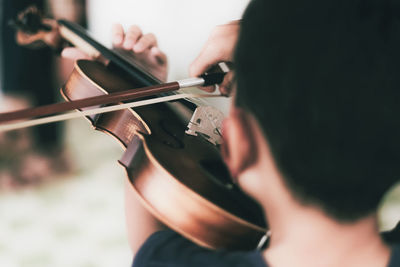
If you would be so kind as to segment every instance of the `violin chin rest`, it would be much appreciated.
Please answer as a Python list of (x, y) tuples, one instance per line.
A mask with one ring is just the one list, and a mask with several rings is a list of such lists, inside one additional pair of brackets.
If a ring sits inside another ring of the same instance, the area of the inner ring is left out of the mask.
[(121, 158), (118, 162), (123, 166), (128, 169), (135, 168), (141, 162), (145, 152), (144, 153), (143, 140), (137, 135), (136, 134), (128, 145), (124, 153)]

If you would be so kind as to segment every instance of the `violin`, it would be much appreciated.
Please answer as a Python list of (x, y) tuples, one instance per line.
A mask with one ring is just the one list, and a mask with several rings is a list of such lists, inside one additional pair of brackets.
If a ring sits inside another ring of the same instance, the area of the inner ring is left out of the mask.
[[(221, 158), (218, 141), (210, 137), (218, 134), (217, 126), (210, 131), (200, 129), (202, 121), (208, 125), (214, 125), (219, 116), (206, 112), (208, 107), (197, 106), (186, 99), (175, 96), (170, 92), (158, 90), (165, 87), (157, 70), (146, 65), (144, 61), (134, 55), (127, 56), (118, 51), (108, 49), (89, 36), (83, 28), (69, 21), (44, 19), (37, 10), (31, 8), (21, 14), (14, 23), (18, 30), (17, 39), (21, 44), (35, 46), (47, 43), (57, 50), (65, 46), (67, 42), (75, 44), (94, 57), (106, 59), (109, 63), (105, 65), (98, 61), (78, 60), (70, 77), (61, 88), (61, 93), (67, 102), (80, 103), (88, 99), (102, 98), (122, 94), (128, 90), (146, 92), (151, 89), (156, 89), (152, 94), (135, 96), (136, 102), (147, 101), (156, 101), (150, 105), (144, 105), (86, 116), (94, 128), (115, 138), (125, 148), (119, 163), (125, 170), (130, 183), (143, 205), (158, 219), (166, 225), (199, 245), (214, 249), (250, 250), (256, 248), (267, 232), (267, 228), (262, 211), (258, 204), (242, 192), (238, 186), (233, 183), (229, 173)], [(127, 105), (131, 99), (118, 100), (114, 99), (103, 102), (92, 102), (86, 105), (73, 105), (68, 108), (77, 108), (81, 113), (90, 111), (105, 105)], [(200, 80), (185, 82), (189, 85), (200, 85), (206, 82), (217, 82), (214, 78), (209, 81), (207, 76)], [(158, 103), (157, 99), (164, 97), (176, 97), (176, 101)], [(194, 113), (190, 121), (179, 113), (182, 111)], [(5, 120), (13, 115), (9, 113), (0, 115)], [(24, 118), (16, 116), (12, 120)]]

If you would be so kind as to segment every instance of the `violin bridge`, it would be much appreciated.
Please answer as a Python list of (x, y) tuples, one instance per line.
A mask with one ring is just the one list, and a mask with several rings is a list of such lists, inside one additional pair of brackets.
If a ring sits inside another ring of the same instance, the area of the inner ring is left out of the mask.
[(201, 136), (211, 143), (215, 145), (221, 144), (222, 138), (221, 130), (222, 126), (222, 122), (224, 118), (224, 114), (216, 108), (209, 106), (200, 106), (197, 107), (190, 120), (187, 127), (186, 134), (197, 136)]

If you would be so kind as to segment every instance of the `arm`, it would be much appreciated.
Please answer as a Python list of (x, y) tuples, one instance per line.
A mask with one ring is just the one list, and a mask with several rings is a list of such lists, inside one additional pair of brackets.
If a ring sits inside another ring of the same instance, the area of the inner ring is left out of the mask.
[(125, 187), (125, 206), (126, 222), (128, 238), (129, 244), (134, 256), (139, 249), (149, 236), (155, 232), (166, 228), (164, 227), (153, 215), (149, 213), (145, 207), (140, 203), (139, 199), (135, 194), (134, 190), (128, 180), (126, 178)]

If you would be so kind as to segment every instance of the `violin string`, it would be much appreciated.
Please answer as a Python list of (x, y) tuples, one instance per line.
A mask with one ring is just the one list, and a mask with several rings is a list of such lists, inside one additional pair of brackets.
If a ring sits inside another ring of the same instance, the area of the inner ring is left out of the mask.
[[(188, 98), (187, 100), (197, 105), (198, 106), (207, 106), (210, 104), (207, 101), (201, 98), (193, 99)], [(189, 93), (196, 93), (194, 92), (201, 90), (196, 87), (190, 87), (192, 88), (187, 88), (181, 89), (182, 92)], [(214, 85), (216, 86), (216, 90), (214, 91), (218, 92), (218, 85)], [(174, 91), (170, 93), (174, 93), (178, 94), (178, 92)]]
[[(204, 98), (200, 98), (192, 99), (188, 98), (185, 100), (187, 100), (197, 105), (198, 106), (209, 106), (210, 104)], [(207, 119), (211, 124), (214, 128), (217, 134), (221, 137), (222, 137), (222, 133), (221, 132), (216, 125), (212, 119), (208, 116), (206, 116)], [(180, 91), (187, 92), (191, 92), (191, 88), (185, 88)], [(219, 92), (219, 86), (217, 85), (215, 85), (215, 91)], [(194, 89), (199, 90), (197, 87), (194, 87)], [(171, 93), (179, 93), (175, 91)], [(222, 94), (217, 94), (220, 95)]]
[(221, 137), (222, 137), (222, 133), (221, 132), (218, 128), (214, 123), (215, 122), (210, 122), (212, 123), (214, 128), (215, 128), (216, 133)]
[(222, 137), (222, 134), (212, 119), (208, 116), (206, 116), (206, 117), (212, 125), (214, 128), (217, 134), (221, 137)]
[(8, 131), (39, 125), (62, 121), (87, 116), (104, 113), (130, 108), (143, 106), (165, 102), (173, 101), (186, 98), (197, 98), (224, 97), (220, 94), (198, 94), (182, 93), (184, 94), (179, 94), (162, 97), (151, 99), (138, 101), (116, 105), (109, 106), (91, 109), (83, 111), (73, 112), (51, 116), (32, 120), (22, 121), (0, 125), (0, 132)]

